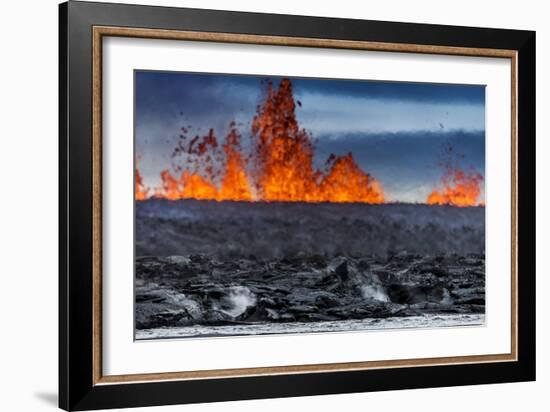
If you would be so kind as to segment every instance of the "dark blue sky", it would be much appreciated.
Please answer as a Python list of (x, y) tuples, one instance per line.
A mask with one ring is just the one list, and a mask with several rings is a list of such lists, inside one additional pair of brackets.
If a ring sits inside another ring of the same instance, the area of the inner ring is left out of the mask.
[[(464, 154), (463, 166), (485, 174), (485, 87), (481, 85), (461, 85), (322, 79), (291, 78), (295, 99), (300, 101), (301, 106), (297, 106), (297, 116), (301, 126), (311, 132), (316, 142), (316, 163), (320, 168), (330, 153), (343, 154), (351, 151), (361, 167), (379, 180), (389, 199), (399, 201), (424, 201), (428, 193), (437, 185), (442, 172), (439, 166), (440, 156), (446, 144), (451, 143), (458, 153)], [(205, 133), (212, 127), (221, 139), (227, 133), (229, 121), (235, 120), (239, 125), (245, 144), (250, 131), (250, 122), (265, 93), (264, 76), (217, 75), (171, 72), (135, 71), (135, 109), (136, 153), (140, 158), (139, 166), (146, 184), (153, 187), (158, 185), (160, 171), (170, 166), (170, 158), (180, 127), (192, 125), (195, 133)], [(279, 78), (271, 75), (270, 79), (277, 83)]]

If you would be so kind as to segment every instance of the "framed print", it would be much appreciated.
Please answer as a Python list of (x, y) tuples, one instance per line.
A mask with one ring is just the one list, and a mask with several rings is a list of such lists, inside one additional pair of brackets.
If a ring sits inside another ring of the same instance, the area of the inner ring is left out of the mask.
[(81, 2), (60, 4), (60, 408), (79, 410), (535, 380), (535, 167), (535, 32)]

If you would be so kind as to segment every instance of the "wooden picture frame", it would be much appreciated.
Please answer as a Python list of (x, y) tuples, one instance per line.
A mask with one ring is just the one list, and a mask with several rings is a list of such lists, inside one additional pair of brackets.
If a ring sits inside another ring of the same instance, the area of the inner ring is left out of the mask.
[[(66, 410), (81, 410), (312, 395), (535, 380), (535, 32), (523, 31), (279, 15), (82, 2), (60, 4), (59, 46), (60, 127), (59, 326), (59, 406)], [(118, 37), (286, 46), (501, 58), (510, 60), (512, 89), (510, 119), (512, 135), (511, 177), (512, 187), (510, 222), (512, 233), (510, 269), (512, 274), (510, 353), (502, 354), (374, 361), (120, 375), (103, 375), (102, 367), (102, 183), (109, 178), (102, 173), (102, 40), (109, 36)]]

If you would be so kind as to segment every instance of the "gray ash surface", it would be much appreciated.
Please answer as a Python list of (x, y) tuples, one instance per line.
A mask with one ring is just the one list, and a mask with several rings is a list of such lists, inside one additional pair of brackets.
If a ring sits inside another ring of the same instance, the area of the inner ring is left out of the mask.
[(431, 206), (420, 204), (395, 204), (373, 205), (366, 204), (304, 203), (227, 202), (184, 200), (174, 201), (154, 199), (136, 202), (136, 256), (189, 256), (195, 254), (203, 254), (225, 260), (253, 257), (269, 260), (295, 256), (300, 253), (325, 255), (330, 257), (343, 256), (366, 256), (375, 255), (384, 257), (402, 252), (424, 255), (485, 253), (485, 207), (473, 207)]

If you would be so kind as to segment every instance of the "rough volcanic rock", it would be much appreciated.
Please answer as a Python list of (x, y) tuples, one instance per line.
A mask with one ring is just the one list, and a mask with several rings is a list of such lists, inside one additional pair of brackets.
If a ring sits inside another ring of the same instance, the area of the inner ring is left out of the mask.
[(237, 323), (288, 322), (296, 321), (307, 322), (419, 315), (425, 313), (482, 313), (485, 307), (484, 255), (423, 256), (403, 254), (391, 258), (367, 257), (339, 257), (330, 259), (317, 255), (302, 255), (267, 261), (253, 258), (234, 261), (223, 261), (203, 255), (158, 257), (145, 257), (136, 259), (136, 329), (204, 324), (208, 325), (221, 325)]

